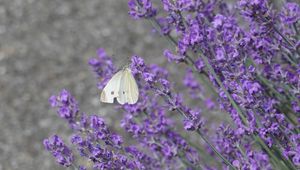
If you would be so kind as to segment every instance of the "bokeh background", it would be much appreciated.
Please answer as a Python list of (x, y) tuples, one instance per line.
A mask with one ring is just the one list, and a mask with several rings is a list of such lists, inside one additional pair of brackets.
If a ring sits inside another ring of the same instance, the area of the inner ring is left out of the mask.
[(66, 123), (58, 117), (55, 111), (50, 109), (48, 102), (49, 96), (58, 92), (63, 88), (67, 89), (79, 100), (81, 111), (106, 115), (110, 116), (111, 105), (101, 105), (98, 98), (100, 92), (96, 87), (96, 80), (87, 63), (89, 58), (96, 55), (97, 49), (104, 48), (109, 54), (114, 55), (114, 59), (120, 66), (126, 61), (128, 56), (137, 54), (154, 63), (160, 64), (164, 61), (162, 55), (163, 49), (167, 46), (167, 42), (151, 31), (151, 26), (146, 22), (133, 20), (128, 16), (127, 0), (0, 0), (0, 170), (20, 169), (25, 170), (43, 169), (41, 170), (64, 169), (57, 164), (49, 153), (44, 150), (42, 143), (43, 139), (55, 133), (68, 140), (70, 131)]

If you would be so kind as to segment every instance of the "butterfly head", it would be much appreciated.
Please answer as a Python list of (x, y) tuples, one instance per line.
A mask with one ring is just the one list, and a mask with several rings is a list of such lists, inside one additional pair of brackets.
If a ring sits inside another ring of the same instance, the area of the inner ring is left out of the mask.
[(123, 71), (127, 69), (131, 70), (130, 69), (130, 63), (126, 63), (128, 64), (125, 64), (122, 68)]

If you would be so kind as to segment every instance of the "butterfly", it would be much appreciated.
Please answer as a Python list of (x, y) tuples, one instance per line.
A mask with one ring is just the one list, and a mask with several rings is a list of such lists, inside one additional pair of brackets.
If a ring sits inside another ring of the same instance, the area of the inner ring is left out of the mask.
[(100, 97), (100, 101), (106, 103), (113, 103), (115, 98), (117, 98), (118, 103), (122, 105), (127, 103), (130, 104), (134, 104), (138, 101), (139, 93), (138, 87), (136, 82), (132, 74), (130, 68), (126, 67), (116, 73), (108, 82), (104, 88), (102, 92)]

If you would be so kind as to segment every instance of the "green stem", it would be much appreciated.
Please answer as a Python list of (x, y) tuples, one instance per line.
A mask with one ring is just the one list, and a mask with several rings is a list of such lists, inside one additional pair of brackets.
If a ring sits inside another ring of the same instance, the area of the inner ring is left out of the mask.
[[(208, 89), (215, 97), (219, 95), (217, 94), (216, 90), (212, 87), (214, 87), (210, 82), (205, 80), (205, 77), (209, 78), (208, 77), (208, 75), (203, 73), (200, 73), (198, 79), (205, 85), (206, 89)], [(189, 65), (192, 66), (193, 71), (195, 74), (195, 72), (199, 73), (199, 72), (196, 68), (195, 63), (192, 58), (188, 55), (186, 53), (185, 57), (187, 58), (188, 62)], [(156, 30), (156, 31), (160, 32), (161, 28), (160, 24), (153, 18), (148, 19), (148, 20), (151, 24)], [(166, 40), (172, 45), (176, 47), (177, 46), (177, 42), (176, 41), (173, 37), (168, 34), (166, 34)]]
[(77, 166), (75, 164), (71, 164), (72, 169), (77, 170), (78, 170)]
[[(233, 105), (237, 110), (239, 112), (244, 124), (246, 124), (247, 127), (248, 125), (246, 119), (243, 114), (239, 107), (238, 106), (231, 97), (231, 95), (227, 91), (216, 74), (214, 70), (210, 64), (209, 63), (207, 57), (202, 55), (204, 61), (213, 75), (217, 82), (221, 87), (223, 89), (227, 96), (230, 100)], [(271, 151), (260, 137), (256, 135), (253, 135), (253, 138), (258, 141), (262, 148), (266, 150), (269, 155), (272, 156), (270, 157), (276, 161), (274, 162), (279, 162), (278, 158), (274, 155), (272, 151)]]
[[(277, 147), (272, 147), (280, 158), (282, 159), (280, 160), (284, 160), (283, 161), (290, 169), (297, 170), (297, 169), (293, 164), (290, 159), (286, 159), (284, 156), (283, 157), (281, 153), (282, 153), (280, 149)], [(277, 144), (277, 145), (281, 146), (280, 142), (276, 139), (275, 140)]]
[(298, 51), (296, 51), (295, 46), (282, 34), (274, 25), (273, 29), (274, 27), (275, 32), (281, 36), (292, 48), (294, 50), (298, 53)]
[[(287, 102), (283, 100), (286, 100), (281, 98), (281, 94), (274, 88), (272, 83), (267, 79), (261, 75), (259, 74), (257, 74), (257, 78), (270, 89), (273, 94), (274, 92), (274, 94), (278, 100), (279, 99), (282, 103), (283, 103)], [(289, 113), (282, 110), (284, 108), (288, 109), (288, 110), (292, 111), (292, 109), (287, 105), (282, 105), (284, 106), (279, 106), (279, 108), (278, 109), (282, 112), (286, 114), (284, 114), (287, 121), (292, 124), (296, 125), (298, 124), (296, 120), (293, 119)], [(257, 67), (253, 60), (249, 58), (248, 59), (248, 60), (253, 66), (257, 68)], [(300, 132), (299, 129), (296, 129), (298, 133)], [(293, 96), (289, 96), (289, 97), (291, 100)], [(296, 101), (298, 102), (297, 99)]]
[[(288, 102), (286, 101), (285, 100), (281, 98), (281, 94), (275, 90), (275, 88), (273, 86), (267, 79), (260, 75), (257, 75), (258, 79), (270, 89), (272, 93), (274, 93), (277, 99), (279, 99), (279, 101), (282, 101), (280, 102), (284, 104), (278, 108), (279, 110), (283, 112), (288, 122), (292, 124), (297, 125), (297, 120), (295, 120), (291, 117), (290, 116), (288, 111), (294, 112), (293, 111), (292, 108), (289, 106), (285, 104), (284, 103)], [(287, 110), (287, 111), (284, 111), (283, 108), (286, 108)]]
[[(203, 134), (200, 130), (201, 129), (197, 128), (197, 134), (204, 140), (217, 156), (221, 158), (224, 162), (224, 163), (230, 167), (235, 170), (236, 169), (226, 158), (222, 156), (222, 154), (217, 151), (217, 150), (211, 143)], [(186, 114), (183, 110), (177, 107), (176, 108), (175, 110), (178, 112), (187, 119), (191, 120), (190, 116)], [(161, 95), (162, 93), (169, 102), (170, 103), (172, 103), (172, 99), (169, 94), (166, 94), (162, 92)]]
[[(203, 154), (203, 157), (201, 157), (204, 161), (209, 162), (211, 161), (209, 160), (215, 159), (214, 157), (209, 154), (207, 154), (205, 150), (202, 148), (198, 147), (198, 145), (196, 145), (193, 143), (189, 143), (189, 145), (190, 145), (195, 148), (196, 148), (199, 153)], [(216, 163), (216, 166), (220, 169), (222, 165), (221, 164), (221, 163), (216, 161), (213, 163)], [(187, 141), (188, 141), (186, 137), (182, 137)], [(212, 147), (214, 147), (213, 145)]]
[(273, 154), (273, 153), (269, 148), (260, 137), (256, 134), (252, 135), (252, 136), (265, 150), (268, 154), (275, 162), (275, 163), (282, 168), (279, 169), (287, 169), (286, 165)]
[[(218, 76), (209, 62), (207, 57), (205, 55), (201, 55), (202, 58), (210, 72), (213, 76), (217, 82), (218, 84), (222, 89), (225, 93), (227, 97), (232, 105), (237, 111), (240, 117), (245, 125), (248, 126), (248, 122), (241, 109), (234, 100), (221, 81)], [(201, 53), (203, 54), (202, 51)]]
[[(222, 156), (222, 154), (217, 151), (217, 150), (211, 143), (203, 134), (198, 127), (197, 131), (197, 135), (198, 133), (199, 135), (208, 145), (218, 157), (222, 159), (226, 165), (230, 166), (232, 169), (236, 169), (226, 158)], [(177, 108), (176, 110), (185, 117), (187, 118), (188, 117), (181, 109)]]
[[(192, 164), (186, 160), (183, 156), (184, 155), (178, 154), (179, 157), (182, 162), (185, 166), (185, 167), (189, 166), (190, 167), (194, 167), (196, 166)], [(199, 151), (197, 152), (202, 152), (202, 150), (197, 146), (191, 143), (188, 143), (188, 145), (190, 145), (197, 149)], [(143, 111), (144, 116), (147, 117), (150, 115), (145, 111)], [(187, 139), (186, 141), (188, 142)], [(139, 123), (141, 123), (140, 121)], [(154, 138), (153, 140), (155, 140)]]
[(243, 149), (239, 146), (239, 144), (236, 145), (236, 146), (246, 160), (249, 162), (249, 160)]
[(283, 55), (285, 59), (289, 61), (290, 62), (292, 66), (297, 67), (297, 63), (293, 61), (289, 55), (288, 53), (287, 55)]
[(228, 167), (229, 165), (231, 169), (236, 169), (227, 159), (220, 154), (217, 150), (211, 143), (202, 133), (199, 128), (198, 130), (197, 128), (197, 132), (200, 136), (209, 146), (213, 151), (215, 153), (224, 161), (224, 163), (228, 165)]
[(199, 165), (194, 165), (187, 161), (183, 154), (178, 154), (178, 156), (180, 159), (180, 160), (182, 163), (185, 169), (187, 169), (187, 167), (192, 167), (192, 169), (196, 169), (197, 166), (198, 168), (199, 170), (199, 167), (198, 167)]
[(297, 27), (297, 23), (295, 23), (294, 22), (293, 27), (298, 37), (300, 35)]
[[(262, 82), (270, 88), (270, 91), (271, 89), (273, 93), (280, 99), (281, 94), (278, 92), (277, 91), (273, 86), (271, 82), (269, 80), (262, 76), (258, 73), (257, 72), (257, 76), (260, 80), (261, 79)], [(247, 58), (247, 61), (256, 68), (257, 68), (257, 66), (251, 58)], [(297, 98), (298, 97), (296, 97), (292, 94), (286, 96), (288, 97), (292, 100), (297, 100), (295, 101), (299, 102)], [(290, 90), (288, 86), (287, 85), (283, 85), (283, 88), (288, 91), (289, 90)]]
[(207, 88), (211, 94), (215, 97), (218, 97), (218, 93), (216, 91), (213, 87), (214, 87), (211, 82), (205, 80), (205, 78), (209, 78), (208, 77), (203, 75), (204, 74), (199, 74), (198, 78), (201, 84), (204, 84), (206, 90)]

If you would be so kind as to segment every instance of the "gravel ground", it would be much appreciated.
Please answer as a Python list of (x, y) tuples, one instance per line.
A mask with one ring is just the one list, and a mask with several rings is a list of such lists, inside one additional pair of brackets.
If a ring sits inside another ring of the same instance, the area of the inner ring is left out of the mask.
[(0, 170), (20, 169), (25, 170), (46, 169), (62, 169), (54, 160), (50, 154), (43, 149), (42, 140), (54, 133), (62, 135), (66, 141), (70, 133), (66, 123), (57, 117), (55, 111), (49, 109), (48, 98), (51, 94), (56, 93), (63, 88), (69, 89), (79, 101), (81, 110), (90, 113), (97, 113), (101, 109), (104, 115), (111, 106), (101, 106), (98, 99), (99, 91), (95, 88), (96, 81), (87, 64), (88, 58), (94, 56), (98, 48), (105, 48), (109, 53), (114, 55), (119, 64), (126, 61), (127, 56), (134, 54), (149, 57), (145, 59), (158, 63), (163, 62), (156, 59), (161, 55), (166, 42), (152, 33), (148, 24), (141, 21), (134, 21), (127, 15), (127, 0), (6, 0), (0, 0)]

